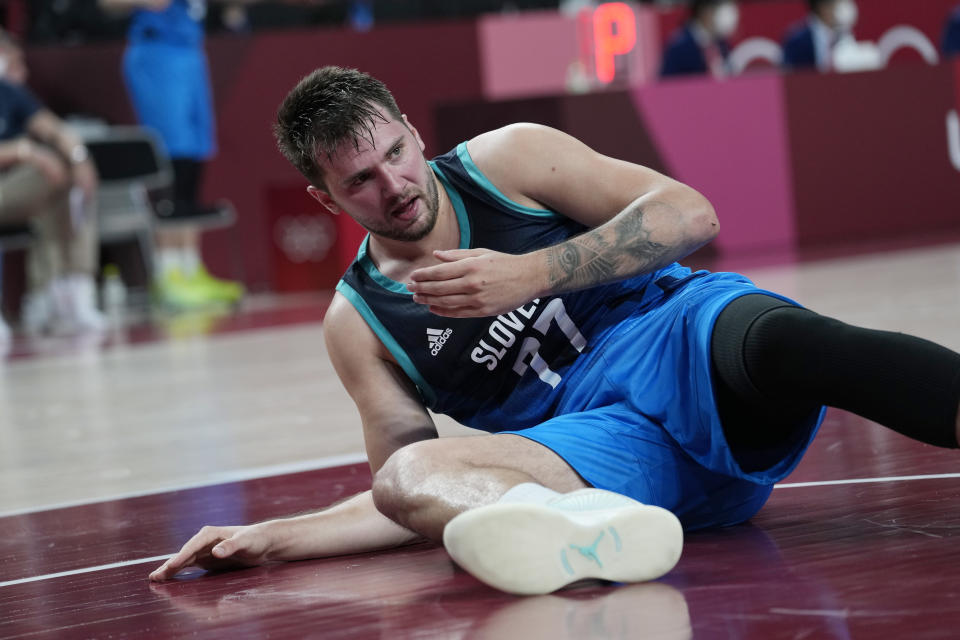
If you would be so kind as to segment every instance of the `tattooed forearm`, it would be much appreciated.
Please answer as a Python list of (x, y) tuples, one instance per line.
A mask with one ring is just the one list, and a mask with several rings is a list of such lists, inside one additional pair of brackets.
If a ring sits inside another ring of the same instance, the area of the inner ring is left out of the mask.
[(665, 213), (679, 215), (675, 208), (662, 202), (648, 202), (641, 204), (635, 203), (604, 225), (546, 250), (549, 284), (552, 291), (557, 292), (578, 289), (633, 276), (666, 264), (665, 258), (675, 253), (676, 247), (653, 240), (647, 213), (653, 209), (666, 209)]
[(582, 236), (550, 248), (547, 253), (547, 259), (551, 289), (578, 289), (595, 283), (608, 281), (616, 277), (616, 266), (595, 243), (585, 242)]

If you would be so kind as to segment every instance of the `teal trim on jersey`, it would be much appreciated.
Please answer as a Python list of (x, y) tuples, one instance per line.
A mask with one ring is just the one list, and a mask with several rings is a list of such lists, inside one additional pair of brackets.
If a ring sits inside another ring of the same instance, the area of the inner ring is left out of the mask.
[(367, 274), (369, 276), (382, 287), (392, 292), (412, 296), (413, 294), (405, 284), (394, 280), (382, 274), (367, 254), (367, 250), (370, 237), (368, 234), (361, 243), (357, 256), (357, 261)]
[(498, 202), (511, 210), (533, 216), (555, 218), (560, 216), (551, 210), (527, 207), (509, 199), (485, 176), (475, 164), (468, 151), (466, 142), (462, 142), (457, 147), (457, 154), (462, 164), (470, 177), (475, 183), (493, 196)]
[(454, 208), (457, 218), (460, 234), (460, 238), (459, 249), (468, 249), (471, 245), (471, 230), (470, 223), (463, 200), (456, 188), (451, 184), (441, 169), (431, 160), (429, 164), (441, 182)]
[(364, 299), (346, 282), (341, 280), (336, 287), (337, 291), (346, 297), (393, 356), (407, 375), (417, 386), (421, 394), (428, 403), (433, 404), (436, 400), (436, 394), (430, 386), (421, 375), (406, 352), (380, 321)]
[[(471, 229), (465, 206), (460, 195), (448, 181), (441, 170), (431, 161), (430, 165), (440, 180), (454, 208), (457, 218), (460, 235), (459, 249), (470, 249)], [(361, 244), (357, 256), (357, 261), (367, 274), (381, 286), (391, 292), (413, 296), (405, 284), (394, 280), (382, 274), (367, 254), (370, 235), (367, 234)]]

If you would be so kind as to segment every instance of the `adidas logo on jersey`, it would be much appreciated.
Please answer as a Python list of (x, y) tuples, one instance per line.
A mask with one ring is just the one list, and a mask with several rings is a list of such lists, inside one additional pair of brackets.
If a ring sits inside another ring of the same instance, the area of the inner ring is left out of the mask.
[(429, 344), (432, 356), (437, 356), (445, 344), (452, 334), (452, 329), (448, 328), (445, 330), (427, 328), (426, 331)]

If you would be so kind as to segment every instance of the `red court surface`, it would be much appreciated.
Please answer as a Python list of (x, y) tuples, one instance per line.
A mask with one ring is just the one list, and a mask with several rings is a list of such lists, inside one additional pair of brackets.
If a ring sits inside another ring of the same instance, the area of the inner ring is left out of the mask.
[(203, 524), (249, 522), (313, 508), (369, 487), (370, 476), (362, 464), (0, 518), (0, 638), (214, 637), (419, 638), (752, 638), (949, 638), (960, 625), (960, 590), (957, 586), (960, 527), (960, 494), (956, 453), (914, 443), (848, 414), (832, 411), (809, 455), (751, 523), (722, 530), (688, 534), (683, 556), (676, 569), (655, 583), (636, 585), (583, 585), (542, 597), (517, 597), (499, 593), (459, 570), (440, 547), (420, 545), (390, 552), (275, 565), (219, 574), (192, 570), (165, 584), (148, 583), (147, 573)]
[[(728, 529), (688, 533), (679, 566), (656, 582), (636, 585), (580, 584), (548, 596), (516, 597), (490, 589), (456, 567), (441, 547), (422, 544), (388, 552), (273, 565), (213, 575), (193, 568), (165, 584), (150, 583), (146, 576), (202, 526), (249, 523), (318, 508), (370, 487), (369, 469), (363, 464), (346, 464), (338, 455), (359, 461), (359, 444), (345, 435), (358, 427), (343, 417), (354, 412), (326, 362), (319, 325), (330, 296), (326, 295), (195, 323), (134, 326), (91, 346), (17, 341), (12, 357), (0, 369), (0, 453), (0, 638), (402, 638), (566, 640), (657, 638), (804, 639), (960, 638), (960, 453), (914, 442), (848, 413), (832, 410), (807, 455), (751, 522)], [(749, 273), (761, 284), (793, 295), (816, 309), (852, 322), (916, 333), (958, 349), (960, 340), (960, 245)], [(79, 376), (84, 400), (69, 414), (76, 395), (59, 397), (63, 370)], [(235, 446), (262, 431), (270, 432), (261, 458)], [(95, 473), (85, 459), (104, 455), (101, 484), (80, 482)], [(243, 476), (242, 470), (267, 468), (298, 463), (297, 471)], [(261, 412), (250, 424), (226, 410), (238, 403), (244, 412)], [(178, 376), (195, 397), (185, 398), (166, 382)], [(309, 465), (307, 458), (327, 455), (337, 466)], [(147, 408), (160, 416), (156, 424), (136, 420)], [(215, 374), (225, 387), (196, 386)], [(226, 471), (248, 479), (218, 483)], [(273, 443), (288, 447), (267, 456)]]

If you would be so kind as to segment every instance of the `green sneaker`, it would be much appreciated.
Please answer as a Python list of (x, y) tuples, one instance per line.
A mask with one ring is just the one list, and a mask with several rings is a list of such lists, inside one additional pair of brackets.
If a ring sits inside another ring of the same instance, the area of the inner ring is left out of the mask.
[(196, 271), (190, 279), (193, 285), (206, 292), (209, 300), (233, 304), (239, 302), (245, 294), (245, 287), (239, 282), (216, 278), (209, 273), (204, 266), (200, 265)]
[(154, 283), (153, 292), (156, 302), (162, 306), (175, 311), (192, 310), (205, 308), (215, 302), (205, 288), (197, 285), (191, 278), (187, 278), (179, 269), (171, 269), (166, 272)]

